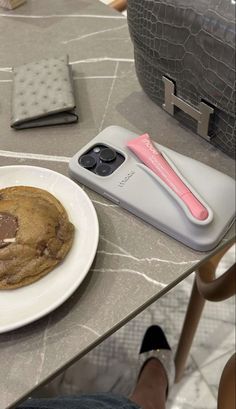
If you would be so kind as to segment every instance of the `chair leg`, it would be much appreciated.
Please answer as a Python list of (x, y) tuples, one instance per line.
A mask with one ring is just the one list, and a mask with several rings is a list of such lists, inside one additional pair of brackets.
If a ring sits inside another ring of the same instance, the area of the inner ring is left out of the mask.
[(217, 409), (235, 409), (236, 407), (235, 391), (236, 377), (236, 354), (233, 354), (233, 355), (228, 361), (223, 371), (220, 381), (218, 395), (218, 402)]
[(205, 302), (205, 301), (201, 294), (199, 293), (196, 281), (196, 278), (195, 278), (192, 289), (192, 291), (185, 318), (180, 337), (175, 357), (176, 375), (175, 382), (179, 382), (183, 374), (188, 355), (195, 335), (202, 312)]

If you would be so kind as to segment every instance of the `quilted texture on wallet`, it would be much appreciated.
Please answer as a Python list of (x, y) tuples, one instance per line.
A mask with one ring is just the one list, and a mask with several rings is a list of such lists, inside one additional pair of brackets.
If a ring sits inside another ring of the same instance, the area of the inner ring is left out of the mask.
[(75, 108), (75, 104), (70, 67), (68, 64), (68, 56), (64, 56), (60, 58), (52, 58), (26, 64), (13, 69), (13, 73), (14, 77), (13, 84), (12, 115), (11, 126), (16, 125), (39, 118), (47, 117), (54, 114), (71, 110)]
[[(197, 108), (201, 100), (213, 106), (215, 112), (211, 119), (209, 130), (212, 144), (221, 149), (231, 156), (235, 154), (236, 127), (235, 120), (235, 4), (229, 0), (128, 0), (128, 20), (130, 32), (134, 47), (135, 62), (137, 75), (141, 85), (145, 91), (158, 105), (162, 105), (164, 101), (164, 85), (162, 79), (163, 74), (176, 83), (176, 95)], [(196, 122), (182, 111), (176, 110), (175, 117), (192, 129), (196, 131)]]

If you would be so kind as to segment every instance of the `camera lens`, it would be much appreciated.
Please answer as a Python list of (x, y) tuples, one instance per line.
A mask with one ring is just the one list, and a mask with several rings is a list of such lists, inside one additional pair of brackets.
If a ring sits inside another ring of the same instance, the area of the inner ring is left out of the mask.
[(116, 156), (116, 152), (112, 149), (110, 148), (106, 148), (102, 150), (100, 154), (100, 160), (104, 162), (110, 162), (114, 160), (115, 160)]
[(100, 164), (96, 169), (96, 174), (102, 176), (108, 176), (112, 171), (111, 167), (107, 164)]
[(88, 155), (83, 155), (79, 160), (79, 164), (80, 162), (81, 166), (87, 169), (91, 169), (95, 167), (96, 163), (96, 162), (95, 158), (90, 155), (86, 154)]

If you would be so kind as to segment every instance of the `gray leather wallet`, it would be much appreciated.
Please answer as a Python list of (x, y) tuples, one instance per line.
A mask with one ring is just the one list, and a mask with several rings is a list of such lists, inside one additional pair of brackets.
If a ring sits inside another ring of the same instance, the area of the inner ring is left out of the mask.
[(68, 56), (64, 56), (59, 58), (55, 58), (45, 59), (38, 62), (29, 63), (15, 68), (13, 68), (13, 89), (11, 126), (16, 129), (21, 129), (53, 125), (74, 123), (78, 121), (78, 116), (75, 112), (75, 101), (73, 89), (73, 85), (71, 71), (68, 61)]

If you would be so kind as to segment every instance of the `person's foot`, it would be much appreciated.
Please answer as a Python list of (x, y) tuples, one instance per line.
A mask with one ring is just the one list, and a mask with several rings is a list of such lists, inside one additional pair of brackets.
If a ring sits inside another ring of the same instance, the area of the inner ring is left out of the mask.
[(168, 384), (166, 373), (162, 365), (159, 360), (155, 358), (151, 358), (145, 365), (141, 372), (135, 388), (133, 393), (130, 398), (133, 401), (139, 405), (144, 409), (164, 409), (165, 407), (166, 396)]
[(137, 384), (130, 399), (139, 405), (144, 409), (165, 409), (165, 404), (167, 393), (174, 381), (175, 370), (172, 352), (164, 333), (159, 326), (150, 326), (147, 330), (143, 339), (140, 351), (140, 356), (144, 362), (139, 373)]

